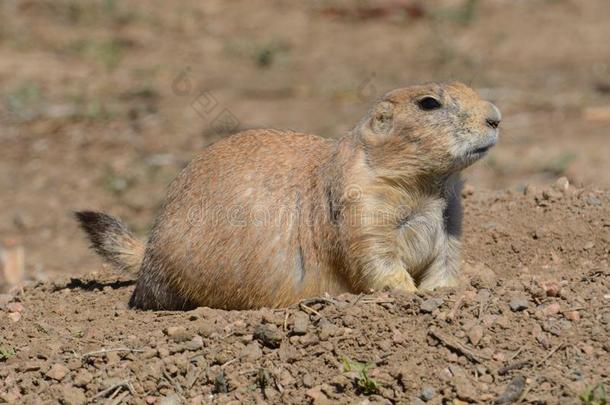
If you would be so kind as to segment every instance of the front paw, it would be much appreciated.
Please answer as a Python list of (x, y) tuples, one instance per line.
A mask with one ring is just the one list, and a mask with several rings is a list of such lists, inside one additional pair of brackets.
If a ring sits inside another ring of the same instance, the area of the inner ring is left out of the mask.
[(372, 289), (379, 291), (380, 290), (386, 290), (402, 292), (414, 292), (418, 290), (411, 276), (405, 270), (401, 268), (401, 269), (386, 275), (382, 277), (377, 278)]

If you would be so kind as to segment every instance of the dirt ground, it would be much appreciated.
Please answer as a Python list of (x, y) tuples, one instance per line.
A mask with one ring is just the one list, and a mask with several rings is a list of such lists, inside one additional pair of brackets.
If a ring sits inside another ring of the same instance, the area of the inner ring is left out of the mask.
[[(511, 403), (601, 403), (601, 386), (610, 391), (610, 267), (610, 90), (609, 3), (604, 0), (444, 0), (439, 2), (326, 0), (299, 3), (279, 0), (180, 2), (39, 0), (0, 2), (0, 243), (24, 247), (27, 285), (0, 298), (0, 403), (86, 403), (276, 402)], [(337, 138), (358, 121), (371, 101), (388, 89), (415, 83), (462, 79), (501, 108), (503, 115), (500, 142), (487, 158), (466, 172), (464, 286), (430, 295), (392, 295), (326, 297), (284, 310), (225, 312), (203, 308), (185, 313), (134, 312), (125, 308), (134, 276), (113, 274), (91, 253), (70, 214), (83, 208), (106, 211), (124, 219), (140, 235), (145, 236), (168, 183), (198, 150), (236, 130), (257, 127), (289, 128)], [(565, 190), (555, 183), (563, 175), (571, 185)]]

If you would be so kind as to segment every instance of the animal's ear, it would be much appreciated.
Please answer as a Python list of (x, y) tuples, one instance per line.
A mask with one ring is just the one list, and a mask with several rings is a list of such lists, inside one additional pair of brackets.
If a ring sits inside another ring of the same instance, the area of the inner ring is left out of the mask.
[(377, 104), (374, 108), (372, 114), (370, 123), (370, 127), (373, 133), (379, 135), (384, 135), (389, 134), (393, 126), (394, 112), (394, 104), (388, 101), (382, 101)]

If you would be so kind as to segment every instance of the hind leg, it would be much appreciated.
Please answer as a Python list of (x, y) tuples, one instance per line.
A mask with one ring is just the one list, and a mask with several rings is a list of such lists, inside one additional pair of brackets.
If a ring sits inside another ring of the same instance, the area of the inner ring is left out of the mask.
[(150, 265), (150, 257), (145, 257), (144, 261), (140, 270), (139, 275), (134, 292), (133, 292), (129, 302), (129, 307), (146, 310), (190, 310), (196, 308), (198, 305), (185, 297), (177, 291), (172, 288), (170, 282), (161, 277), (162, 274), (167, 274), (166, 270)]

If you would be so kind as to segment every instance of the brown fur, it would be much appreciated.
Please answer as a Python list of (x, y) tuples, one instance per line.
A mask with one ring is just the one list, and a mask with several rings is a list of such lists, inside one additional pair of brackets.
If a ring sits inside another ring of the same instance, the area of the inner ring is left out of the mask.
[[(199, 306), (233, 309), (285, 306), (311, 296), (387, 288), (409, 291), (455, 285), (459, 267), (459, 236), (461, 219), (459, 172), (485, 154), (472, 152), (478, 148), (491, 146), (496, 142), (499, 111), (462, 83), (416, 86), (392, 91), (381, 98), (364, 118), (350, 133), (335, 141), (307, 134), (272, 130), (250, 130), (222, 140), (203, 150), (172, 183), (145, 250), (131, 238), (113, 239), (122, 252), (131, 250), (141, 263), (137, 285), (130, 301), (130, 306), (146, 309), (188, 309)], [(92, 239), (104, 242), (113, 231), (107, 226), (96, 227), (95, 216), (79, 218)], [(440, 108), (427, 111), (419, 104), (424, 96), (433, 96), (443, 104)], [(97, 249), (104, 257), (112, 249)], [(121, 226), (119, 234), (128, 235)]]

